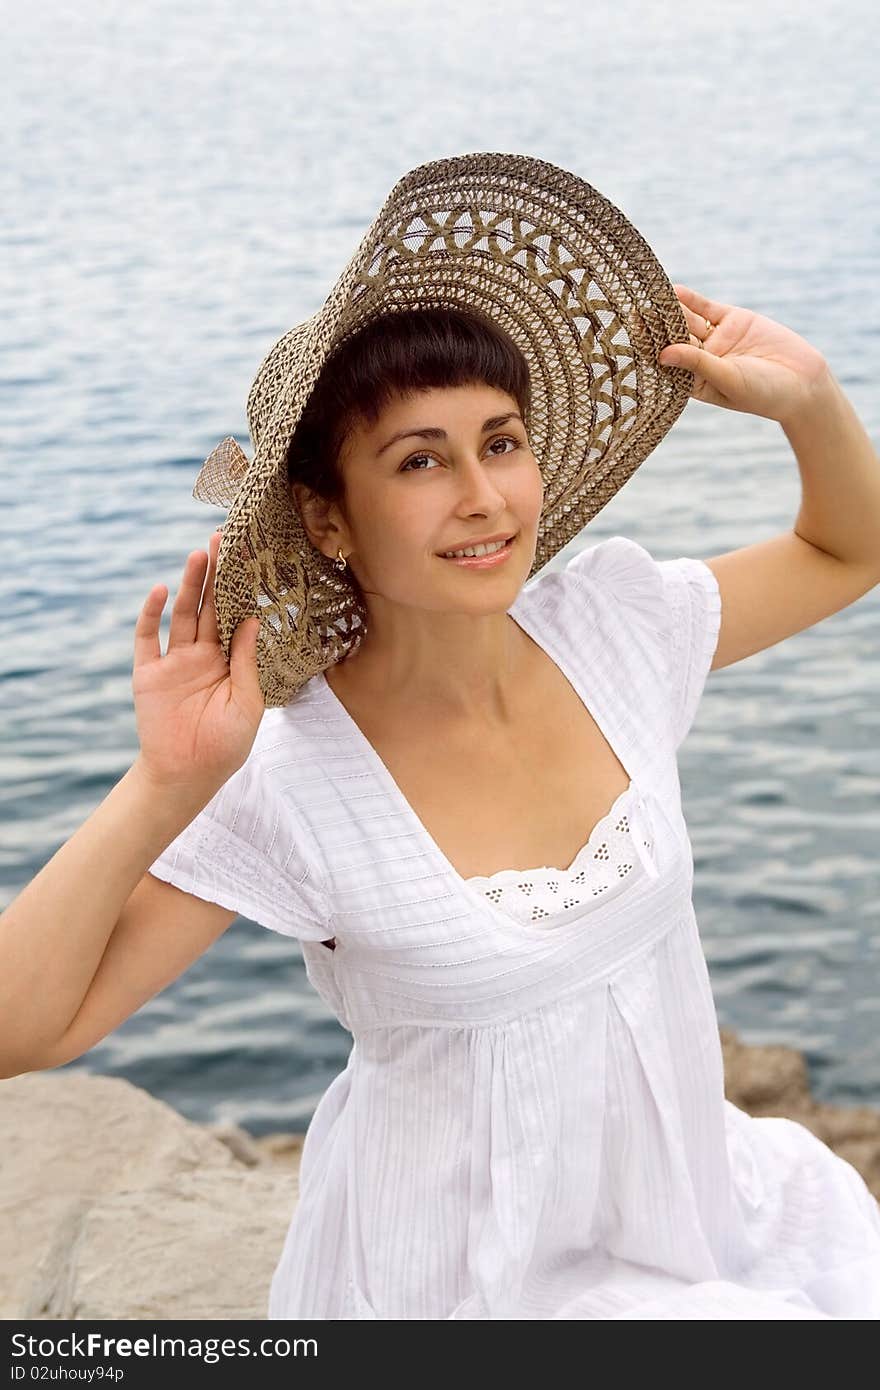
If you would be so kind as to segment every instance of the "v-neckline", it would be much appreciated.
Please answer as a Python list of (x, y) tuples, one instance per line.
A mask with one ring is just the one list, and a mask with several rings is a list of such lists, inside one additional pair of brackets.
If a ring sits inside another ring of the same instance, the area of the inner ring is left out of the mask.
[[(538, 936), (539, 932), (498, 912), (488, 898), (456, 869), (408, 800), (376, 749), (329, 684), (322, 670), (318, 675), (321, 689), (325, 692), (387, 788), (390, 795), (427, 847), (435, 861), (463, 899), (484, 918), (496, 927), (503, 926)], [(537, 588), (527, 583), (507, 611), (517, 624), (541, 649), (560, 671), (597, 726), (628, 776), (628, 783), (616, 800), (631, 792), (637, 799), (641, 793), (641, 784), (630, 762), (631, 740), (627, 748), (618, 748), (609, 733), (601, 703), (593, 689), (587, 690), (576, 677), (565, 655), (561, 653), (552, 634), (544, 634), (528, 609), (528, 605)], [(592, 612), (579, 638), (586, 639), (592, 635), (599, 623), (598, 612)], [(571, 922), (560, 926), (554, 934), (579, 920), (580, 914), (574, 914)], [(594, 829), (610, 812), (606, 812), (591, 830), (584, 844), (588, 843)]]

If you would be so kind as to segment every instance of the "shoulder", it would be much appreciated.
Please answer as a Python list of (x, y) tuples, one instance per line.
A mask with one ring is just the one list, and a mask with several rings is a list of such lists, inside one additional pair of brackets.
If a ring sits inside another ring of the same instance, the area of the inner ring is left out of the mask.
[(266, 708), (247, 759), (223, 785), (195, 822), (204, 838), (247, 847), (248, 854), (271, 862), (276, 871), (300, 884), (306, 878), (318, 880), (324, 877), (319, 856), (301, 807), (309, 780), (309, 744), (289, 706)]
[(551, 591), (573, 583), (591, 582), (610, 588), (625, 586), (656, 586), (659, 581), (658, 563), (645, 547), (631, 538), (621, 535), (613, 535), (595, 543), (583, 546), (551, 569), (546, 568), (528, 582), (526, 589)]
[(574, 639), (584, 636), (598, 628), (610, 641), (618, 631), (625, 636), (643, 630), (663, 633), (666, 598), (663, 566), (639, 543), (623, 535), (614, 535), (579, 550), (564, 563), (551, 570), (542, 572), (527, 584), (521, 594), (522, 601), (533, 608), (547, 624)]
[(149, 867), (155, 876), (195, 895), (220, 904), (273, 930), (307, 940), (323, 940), (333, 933), (328, 930), (329, 906), (326, 873), (316, 845), (299, 807), (303, 777), (295, 742), (283, 717), (285, 707), (267, 708), (247, 759)]
[(295, 799), (295, 787), (301, 782), (303, 769), (326, 756), (329, 720), (327, 706), (318, 687), (318, 678), (314, 677), (298, 690), (286, 705), (266, 708), (248, 759), (254, 779), (287, 794), (287, 799)]
[(663, 596), (663, 572), (661, 566), (644, 546), (629, 537), (614, 535), (580, 550), (569, 560), (563, 572), (571, 584), (578, 585), (591, 584), (624, 603), (655, 605)]
[(583, 654), (582, 660), (603, 661), (616, 682), (665, 702), (677, 748), (693, 723), (716, 647), (721, 621), (721, 593), (714, 573), (704, 561), (688, 555), (658, 561), (644, 546), (625, 536), (615, 535), (577, 552), (562, 568), (547, 576), (544, 586), (546, 616), (550, 627), (566, 637), (569, 647)]
[(589, 614), (605, 626), (617, 619), (654, 630), (658, 635), (668, 635), (686, 625), (687, 616), (702, 610), (707, 614), (707, 629), (720, 617), (720, 593), (714, 573), (703, 560), (687, 556), (658, 560), (641, 543), (622, 535), (613, 535), (577, 551), (566, 563), (539, 574), (525, 586), (522, 596), (549, 615), (577, 620)]
[(687, 556), (658, 560), (641, 544), (627, 537), (615, 535), (576, 554), (566, 568), (574, 584), (593, 584), (624, 609), (640, 612), (653, 621), (658, 630), (672, 633), (683, 626), (688, 615), (705, 609), (711, 627), (711, 618), (720, 616), (720, 590), (715, 575), (705, 562), (695, 557)]

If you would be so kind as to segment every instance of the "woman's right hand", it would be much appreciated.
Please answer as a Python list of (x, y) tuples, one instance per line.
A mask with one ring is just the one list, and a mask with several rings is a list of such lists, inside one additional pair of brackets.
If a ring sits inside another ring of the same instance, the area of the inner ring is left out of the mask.
[(166, 585), (155, 585), (146, 598), (136, 623), (132, 682), (140, 750), (137, 762), (159, 787), (215, 792), (246, 762), (266, 707), (258, 680), (256, 645), (260, 621), (256, 616), (240, 622), (233, 635), (228, 663), (219, 640), (213, 591), (220, 531), (211, 536), (208, 552), (190, 552), (184, 567), (180, 589), (173, 605), (167, 651), (163, 657), (159, 639), (160, 620), (167, 597)]

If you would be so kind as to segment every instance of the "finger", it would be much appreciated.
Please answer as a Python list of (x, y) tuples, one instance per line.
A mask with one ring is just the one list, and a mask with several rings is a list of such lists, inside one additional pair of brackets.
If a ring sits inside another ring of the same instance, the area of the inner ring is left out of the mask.
[(734, 306), (710, 299), (688, 286), (674, 283), (673, 287), (685, 310), (690, 309), (704, 319), (708, 318), (713, 324), (717, 324), (724, 315)]
[(683, 309), (690, 333), (697, 341), (701, 341), (706, 338), (711, 330), (708, 325), (705, 317), (697, 313), (683, 305)]
[(178, 593), (172, 609), (168, 646), (168, 651), (178, 646), (191, 644), (196, 639), (198, 610), (208, 559), (204, 551), (199, 550), (190, 553), (186, 560)]
[(214, 592), (217, 564), (222, 528), (218, 528), (210, 539), (208, 552), (209, 562), (198, 620), (196, 640), (218, 645), (219, 639)]
[(715, 355), (703, 347), (680, 343), (675, 344), (662, 350), (658, 357), (660, 364), (667, 367), (682, 367), (701, 377), (717, 390), (721, 395), (726, 396), (735, 393), (740, 377), (737, 367), (726, 358)]
[(161, 647), (159, 637), (161, 615), (168, 595), (166, 585), (155, 585), (150, 591), (142, 606), (135, 625), (133, 670), (140, 666), (161, 656)]
[(260, 702), (265, 708), (265, 703), (260, 684), (257, 656), (257, 642), (261, 621), (259, 617), (253, 616), (241, 621), (234, 631), (230, 648), (230, 676), (232, 684), (249, 701)]

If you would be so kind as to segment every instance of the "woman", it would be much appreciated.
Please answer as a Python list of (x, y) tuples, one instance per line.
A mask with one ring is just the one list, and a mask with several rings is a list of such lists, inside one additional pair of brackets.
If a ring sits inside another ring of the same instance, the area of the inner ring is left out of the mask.
[[(470, 251), (451, 245), (422, 266), (403, 303), (393, 275), (358, 321), (351, 311), (379, 241), (409, 267), (394, 194), (323, 312), (275, 345), (250, 395), (254, 464), (227, 445), (207, 460), (196, 494), (229, 491), (234, 503), (223, 536), (187, 559), (164, 657), (158, 640), (165, 590), (153, 589), (138, 619), (133, 680), (141, 751), (129, 775), (4, 915), (4, 964), (27, 933), (54, 966), (36, 924), (87, 891), (88, 854), (112, 855), (110, 925), (65, 921), (80, 963), (65, 962), (65, 1028), (56, 966), (53, 1014), (19, 1022), (17, 1066), (54, 1065), (84, 1051), (184, 968), (240, 913), (300, 940), (309, 978), (354, 1038), (348, 1063), (323, 1096), (305, 1138), (298, 1202), (270, 1291), (270, 1318), (815, 1318), (880, 1316), (880, 1210), (858, 1173), (802, 1126), (783, 1118), (753, 1119), (725, 1100), (718, 1026), (691, 900), (693, 864), (679, 797), (676, 753), (693, 720), (707, 676), (851, 604), (880, 580), (880, 463), (821, 354), (779, 323), (655, 278), (638, 310), (608, 272), (596, 236), (588, 266), (605, 308), (567, 351), (588, 385), (540, 378), (552, 348), (459, 295), (468, 265), (483, 284), (484, 168), (505, 173), (500, 212), (513, 203), (513, 175), (544, 188), (557, 235), (559, 170), (514, 156), (468, 156), (417, 169), (398, 189), (466, 175), (472, 182)], [(800, 466), (804, 500), (792, 531), (712, 560), (662, 560), (621, 535), (579, 549), (564, 568), (534, 573), (595, 514), (655, 445), (690, 396), (781, 422)], [(535, 305), (572, 262), (552, 252), (521, 291)], [(651, 257), (631, 228), (610, 256), (620, 274)], [(583, 184), (574, 199), (620, 233), (623, 216)], [(603, 353), (639, 361), (635, 376), (599, 370)], [(531, 200), (531, 253), (549, 252)], [(421, 300), (415, 285), (447, 286), (448, 302)], [(496, 273), (511, 276), (520, 223)], [(571, 316), (556, 308), (557, 344)], [(123, 849), (111, 834), (127, 818)]]

